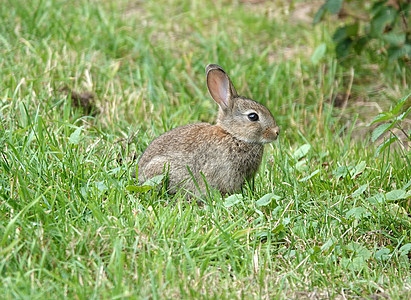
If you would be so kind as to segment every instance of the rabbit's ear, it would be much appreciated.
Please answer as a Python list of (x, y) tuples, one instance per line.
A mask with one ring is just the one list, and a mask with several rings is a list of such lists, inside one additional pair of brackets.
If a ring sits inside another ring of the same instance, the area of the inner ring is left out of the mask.
[(206, 68), (206, 79), (207, 85), (209, 92), (212, 97), (219, 105), (222, 109), (231, 108), (233, 104), (232, 99), (238, 97), (237, 93), (230, 79), (223, 69), (219, 66), (215, 64), (209, 64)]

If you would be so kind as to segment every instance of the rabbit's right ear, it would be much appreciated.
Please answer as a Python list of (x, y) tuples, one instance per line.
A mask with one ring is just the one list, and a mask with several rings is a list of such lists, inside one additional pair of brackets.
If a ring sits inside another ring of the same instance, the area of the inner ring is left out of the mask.
[(232, 99), (238, 97), (237, 93), (230, 79), (224, 70), (219, 66), (215, 64), (209, 64), (206, 68), (206, 77), (207, 87), (209, 92), (211, 96), (219, 105), (224, 111), (227, 108), (232, 108), (233, 103)]

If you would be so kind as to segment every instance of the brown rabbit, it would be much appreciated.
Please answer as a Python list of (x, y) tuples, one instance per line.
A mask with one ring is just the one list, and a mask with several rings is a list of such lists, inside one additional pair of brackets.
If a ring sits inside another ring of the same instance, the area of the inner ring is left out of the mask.
[(141, 184), (146, 180), (168, 171), (168, 184), (170, 193), (175, 193), (178, 188), (183, 188), (197, 195), (205, 194), (207, 187), (216, 189), (222, 193), (231, 193), (239, 191), (246, 180), (252, 179), (258, 169), (263, 156), (264, 144), (273, 142), (279, 134), (279, 128), (269, 110), (264, 106), (250, 99), (239, 97), (229, 77), (221, 67), (215, 64), (211, 64), (206, 67), (206, 80), (208, 89), (211, 96), (219, 106), (219, 110), (216, 125), (205, 123), (190, 124), (173, 129), (156, 138), (145, 150), (138, 163), (138, 180)]

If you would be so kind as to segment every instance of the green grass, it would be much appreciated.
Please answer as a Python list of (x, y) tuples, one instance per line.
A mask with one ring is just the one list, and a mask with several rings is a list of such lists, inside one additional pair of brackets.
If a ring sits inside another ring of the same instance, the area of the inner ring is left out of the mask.
[[(385, 110), (410, 91), (411, 70), (394, 64), (387, 66), (372, 51), (352, 60), (353, 68), (338, 65), (333, 58), (331, 38), (335, 19), (315, 28), (286, 14), (288, 1), (263, 2), (255, 5), (225, 1), (154, 1), (150, 2), (104, 1), (11, 0), (2, 2), (0, 13), (0, 279), (1, 298), (53, 299), (64, 297), (81, 299), (110, 298), (265, 298), (337, 298), (404, 299), (411, 296), (410, 254), (411, 250), (411, 222), (409, 205), (392, 193), (411, 190), (410, 152), (399, 147), (375, 157), (377, 143), (370, 142), (370, 129), (364, 126), (378, 113), (375, 106)], [(252, 188), (244, 188), (243, 199), (234, 203), (215, 194), (213, 204), (200, 208), (176, 196), (150, 193), (141, 194), (128, 192), (126, 186), (135, 184), (132, 174), (138, 157), (152, 139), (167, 130), (183, 124), (214, 120), (217, 108), (206, 91), (204, 69), (207, 63), (218, 63), (228, 71), (239, 93), (264, 103), (273, 113), (281, 129), (280, 140), (267, 148), (263, 163)], [(76, 91), (92, 91), (96, 95), (94, 113), (86, 116), (63, 90), (64, 86)], [(317, 66), (309, 59), (315, 48), (324, 41), (328, 51)], [(345, 109), (335, 108), (329, 100), (350, 90), (351, 96)], [(259, 206), (257, 200), (270, 193), (276, 195), (271, 202)]]

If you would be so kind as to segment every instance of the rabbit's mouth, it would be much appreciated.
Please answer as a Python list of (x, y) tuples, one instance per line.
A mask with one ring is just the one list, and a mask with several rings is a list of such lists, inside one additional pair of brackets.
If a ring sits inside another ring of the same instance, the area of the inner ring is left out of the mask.
[(277, 126), (273, 127), (266, 128), (264, 132), (263, 133), (261, 142), (264, 144), (270, 143), (276, 140), (279, 135), (280, 131), (280, 128)]

